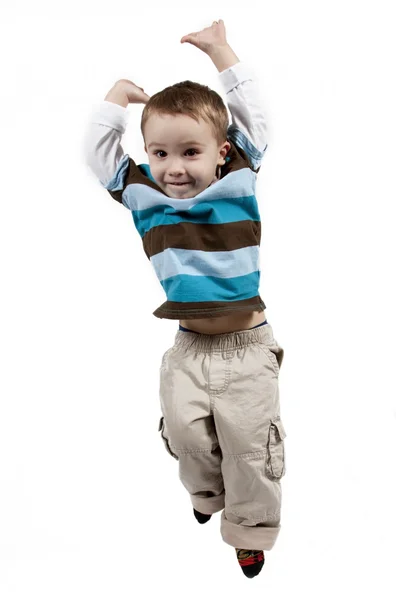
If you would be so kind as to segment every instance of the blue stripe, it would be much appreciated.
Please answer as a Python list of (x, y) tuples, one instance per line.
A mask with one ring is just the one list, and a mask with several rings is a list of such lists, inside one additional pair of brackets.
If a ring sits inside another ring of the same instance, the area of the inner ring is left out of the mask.
[(259, 167), (263, 158), (267, 145), (264, 147), (263, 151), (259, 151), (245, 135), (243, 132), (234, 125), (230, 125), (228, 129), (227, 135), (229, 138), (236, 146), (241, 148), (245, 151), (249, 158), (252, 166), (255, 170)]
[[(168, 205), (176, 209), (187, 210), (200, 203), (214, 200), (254, 195), (257, 175), (250, 168), (246, 167), (229, 174), (222, 179), (216, 181), (194, 196), (182, 199), (170, 197), (161, 190), (156, 190), (144, 183), (132, 183), (127, 186), (124, 193), (128, 198), (128, 203), (132, 211), (140, 211), (160, 205)], [(138, 165), (141, 168), (145, 165)]]
[(201, 224), (222, 224), (246, 220), (261, 221), (256, 198), (253, 194), (253, 196), (234, 198), (231, 203), (230, 199), (219, 199), (209, 202), (202, 201), (188, 210), (177, 209), (170, 206), (157, 206), (141, 211), (132, 211), (132, 216), (137, 230), (142, 237), (154, 227), (161, 225), (173, 225), (182, 222), (187, 222)]
[(258, 291), (260, 279), (260, 272), (258, 271), (240, 277), (222, 278), (184, 275), (180, 275), (161, 281), (161, 284), (166, 293), (168, 301), (181, 302), (197, 302), (224, 301), (231, 302), (248, 299), (258, 295)]
[(124, 181), (126, 172), (129, 165), (129, 155), (125, 154), (118, 164), (116, 171), (114, 175), (110, 181), (105, 185), (101, 182), (107, 190), (112, 191), (118, 191), (123, 189), (124, 185)]
[(194, 275), (221, 278), (228, 278), (231, 271), (236, 278), (260, 269), (260, 249), (258, 245), (241, 248), (231, 251), (213, 251), (189, 250), (177, 248), (169, 248), (151, 257), (150, 259), (157, 276), (160, 281), (179, 275)]

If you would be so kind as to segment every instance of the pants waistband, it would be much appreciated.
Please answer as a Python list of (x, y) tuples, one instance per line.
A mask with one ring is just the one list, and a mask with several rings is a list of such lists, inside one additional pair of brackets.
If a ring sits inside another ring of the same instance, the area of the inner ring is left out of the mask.
[(174, 346), (187, 349), (192, 348), (197, 352), (221, 351), (246, 346), (253, 343), (261, 343), (270, 344), (274, 342), (272, 326), (266, 321), (261, 324), (249, 329), (234, 332), (218, 334), (204, 334), (185, 329), (177, 331)]

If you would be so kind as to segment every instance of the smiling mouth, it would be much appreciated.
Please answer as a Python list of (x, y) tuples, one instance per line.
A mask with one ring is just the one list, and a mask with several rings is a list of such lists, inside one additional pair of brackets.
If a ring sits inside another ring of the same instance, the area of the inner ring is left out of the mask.
[(182, 183), (169, 183), (168, 185), (180, 186), (187, 185), (191, 182), (184, 182)]

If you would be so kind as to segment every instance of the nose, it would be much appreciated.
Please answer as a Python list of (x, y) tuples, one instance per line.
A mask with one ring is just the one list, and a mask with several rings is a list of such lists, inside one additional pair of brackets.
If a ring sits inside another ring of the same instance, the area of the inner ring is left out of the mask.
[(185, 170), (183, 162), (180, 158), (173, 160), (168, 171), (168, 174), (172, 177), (173, 177), (184, 174)]

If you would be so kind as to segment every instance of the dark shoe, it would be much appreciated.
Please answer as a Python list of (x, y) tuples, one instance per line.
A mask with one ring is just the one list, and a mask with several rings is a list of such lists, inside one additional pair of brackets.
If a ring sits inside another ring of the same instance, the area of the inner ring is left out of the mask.
[(259, 574), (263, 566), (265, 561), (264, 552), (261, 550), (250, 550), (240, 549), (236, 548), (237, 557), (239, 564), (242, 568), (243, 572), (248, 578), (252, 578)]
[(205, 523), (210, 520), (211, 516), (212, 515), (209, 515), (203, 514), (199, 512), (194, 508), (194, 515), (198, 522), (202, 524)]

